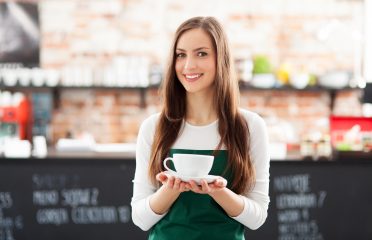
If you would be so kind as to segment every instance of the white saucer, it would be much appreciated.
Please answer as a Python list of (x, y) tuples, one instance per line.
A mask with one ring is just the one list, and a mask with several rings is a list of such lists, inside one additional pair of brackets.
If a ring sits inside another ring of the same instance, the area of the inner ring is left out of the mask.
[(196, 183), (200, 185), (201, 184), (200, 181), (204, 179), (205, 181), (206, 179), (207, 183), (211, 183), (217, 179), (219, 178), (219, 176), (213, 175), (209, 175), (202, 177), (197, 177), (183, 176), (173, 172), (169, 171), (167, 171), (163, 172), (172, 176), (174, 176), (181, 179), (182, 181), (187, 182), (191, 180), (195, 181)]

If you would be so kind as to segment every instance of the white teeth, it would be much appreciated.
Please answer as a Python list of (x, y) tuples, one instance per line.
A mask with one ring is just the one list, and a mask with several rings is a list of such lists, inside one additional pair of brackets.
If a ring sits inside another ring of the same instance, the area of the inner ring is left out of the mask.
[(197, 78), (201, 76), (201, 74), (196, 74), (194, 75), (185, 75), (187, 79), (188, 78), (192, 79)]

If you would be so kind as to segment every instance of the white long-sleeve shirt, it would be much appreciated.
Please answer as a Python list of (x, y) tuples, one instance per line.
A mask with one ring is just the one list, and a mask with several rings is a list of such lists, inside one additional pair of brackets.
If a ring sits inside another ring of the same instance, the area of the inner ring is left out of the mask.
[[(249, 228), (254, 230), (260, 227), (266, 221), (268, 207), (270, 200), (268, 195), (269, 189), (269, 169), (270, 161), (268, 145), (268, 138), (265, 124), (262, 118), (257, 114), (247, 110), (240, 109), (248, 124), (249, 128), (251, 145), (250, 146), (250, 154), (256, 174), (256, 181), (252, 190), (246, 194), (242, 196), (244, 200), (244, 210), (237, 216), (232, 218)], [(135, 224), (143, 230), (148, 230), (167, 214), (158, 215), (150, 208), (149, 201), (150, 196), (157, 190), (151, 183), (148, 177), (148, 171), (151, 148), (154, 136), (156, 125), (160, 114), (154, 114), (147, 118), (142, 124), (140, 128), (137, 141), (136, 158), (136, 167), (135, 176), (133, 182), (133, 195), (131, 203), (132, 209), (132, 219)], [(220, 137), (218, 131), (218, 120), (212, 123), (204, 126), (194, 126), (186, 122), (178, 138), (172, 147), (176, 149), (193, 149), (198, 150), (215, 149), (220, 141)]]

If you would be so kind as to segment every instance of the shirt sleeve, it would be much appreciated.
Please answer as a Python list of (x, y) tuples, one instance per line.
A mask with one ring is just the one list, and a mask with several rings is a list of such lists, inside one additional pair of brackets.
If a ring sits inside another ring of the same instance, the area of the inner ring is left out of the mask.
[(270, 165), (269, 144), (267, 131), (265, 121), (257, 115), (253, 120), (249, 122), (250, 137), (251, 141), (250, 152), (252, 162), (255, 168), (256, 176), (256, 181), (252, 190), (246, 194), (241, 196), (244, 200), (244, 208), (241, 214), (232, 218), (253, 230), (257, 229), (264, 224), (267, 217), (267, 212), (270, 200), (269, 195), (269, 169)]
[(145, 231), (149, 230), (152, 226), (158, 222), (166, 214), (160, 215), (156, 214), (150, 207), (149, 203), (149, 199), (152, 194), (157, 190), (151, 183), (148, 177), (148, 171), (149, 161), (151, 150), (151, 146), (155, 129), (155, 122), (154, 115), (144, 121), (141, 125), (138, 136), (137, 140), (136, 151), (136, 166), (135, 175), (133, 181), (133, 194), (131, 202), (132, 212), (132, 219), (133, 223)]

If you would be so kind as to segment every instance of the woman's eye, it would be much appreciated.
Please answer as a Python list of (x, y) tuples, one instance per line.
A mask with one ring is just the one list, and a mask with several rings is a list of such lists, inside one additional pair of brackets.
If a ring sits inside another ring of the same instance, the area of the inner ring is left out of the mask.
[(176, 56), (176, 58), (181, 58), (185, 57), (185, 54), (183, 53), (177, 53)]
[(199, 57), (203, 57), (208, 55), (207, 54), (206, 52), (198, 52), (197, 56), (198, 55)]

